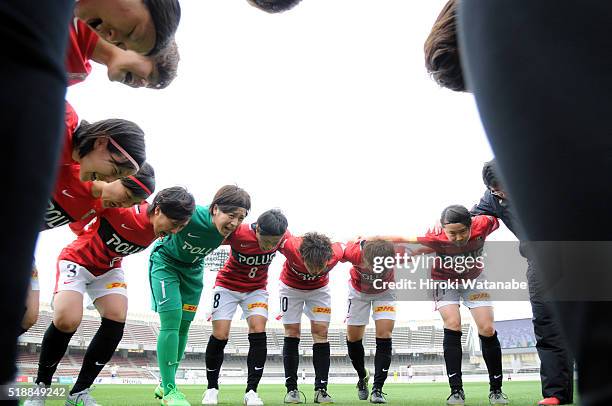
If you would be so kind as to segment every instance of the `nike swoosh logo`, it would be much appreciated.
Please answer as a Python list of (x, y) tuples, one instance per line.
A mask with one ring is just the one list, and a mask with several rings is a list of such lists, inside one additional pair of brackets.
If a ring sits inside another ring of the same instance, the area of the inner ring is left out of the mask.
[(448, 377), (450, 378), (458, 374), (456, 373), (452, 373), (454, 374), (449, 374)]
[(171, 300), (169, 298), (162, 301), (159, 301), (158, 304), (160, 306), (167, 302), (169, 300)]
[(104, 363), (100, 363), (96, 361), (95, 364), (95, 365), (99, 366), (103, 366), (106, 364)]
[(242, 248), (245, 248), (249, 246), (249, 244), (240, 244), (241, 249)]
[(494, 375), (494, 377), (492, 378), (497, 379), (502, 377), (502, 375), (501, 375)]
[(291, 377), (285, 377), (285, 380), (291, 379)]
[(324, 383), (328, 383), (326, 382), (328, 381), (324, 380), (319, 381), (324, 384)]
[(124, 224), (122, 222), (121, 227), (127, 230), (134, 231), (133, 229), (128, 227)]
[(262, 370), (265, 368), (263, 367), (256, 367), (253, 369), (258, 370)]
[(201, 238), (200, 236), (189, 233), (188, 234), (187, 233), (188, 237), (195, 238)]
[(70, 281), (64, 281), (65, 286), (66, 284), (70, 284), (76, 281), (72, 280)]
[(73, 196), (68, 193), (68, 189), (64, 189), (63, 191), (62, 189), (62, 194), (68, 197), (73, 198), (75, 197)]
[(212, 369), (206, 368), (207, 371), (210, 372), (216, 371), (216, 369)]
[(388, 372), (388, 369), (382, 369), (383, 372)]

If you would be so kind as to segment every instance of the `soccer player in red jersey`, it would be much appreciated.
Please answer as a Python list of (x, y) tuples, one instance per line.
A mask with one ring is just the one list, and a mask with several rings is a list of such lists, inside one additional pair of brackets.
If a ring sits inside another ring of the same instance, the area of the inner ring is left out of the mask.
[(278, 210), (268, 210), (259, 216), (256, 223), (242, 224), (223, 242), (230, 245), (231, 249), (230, 257), (223, 268), (218, 273), (213, 291), (211, 316), (213, 329), (206, 351), (206, 361), (208, 388), (204, 396), (202, 404), (217, 404), (218, 392), (218, 379), (223, 359), (223, 350), (228, 341), (232, 318), (238, 305), (242, 308), (242, 313), (249, 326), (249, 350), (247, 358), (248, 375), (244, 401), (247, 406), (264, 405), (257, 393), (257, 388), (262, 375), (267, 354), (267, 341), (265, 329), (268, 316), (268, 293), (266, 289), (269, 266), (273, 259), (282, 240), (286, 235), (288, 223), (286, 217)]
[[(477, 325), (484, 359), (489, 372), (490, 386), (489, 400), (491, 404), (508, 404), (508, 397), (501, 391), (503, 381), (500, 343), (495, 330), (493, 309), (489, 293), (481, 289), (460, 286), (457, 288), (435, 289), (434, 294), (435, 303), (444, 323), (444, 354), (451, 392), (446, 404), (455, 405), (465, 404), (465, 397), (461, 375), (462, 348), (461, 343), (461, 318), (459, 308), (460, 300), (469, 309)], [(500, 226), (496, 217), (485, 215), (472, 216), (464, 206), (452, 205), (443, 210), (440, 220), (443, 230), (442, 235), (432, 231), (421, 237), (381, 237), (397, 242), (418, 243), (426, 247), (422, 253), (436, 253), (436, 259), (431, 269), (431, 280), (436, 281), (458, 281), (470, 279), (486, 280), (482, 259), (482, 252), (486, 237)], [(464, 261), (471, 257), (474, 261)]]
[(297, 373), (299, 362), (299, 349), (301, 317), (303, 312), (310, 320), (313, 339), (313, 364), (315, 372), (315, 403), (330, 403), (334, 401), (327, 392), (327, 387), (330, 362), (330, 347), (327, 336), (331, 314), (331, 295), (329, 287), (329, 272), (344, 257), (344, 246), (339, 243), (332, 243), (327, 236), (312, 232), (300, 237), (290, 236), (281, 243), (279, 250), (286, 258), (280, 277), (279, 291), (280, 295), (280, 304), (285, 332), (283, 355), (287, 393), (285, 397), (285, 403), (302, 403), (297, 387)]
[(375, 372), (374, 382), (370, 399), (370, 403), (386, 403), (382, 388), (387, 377), (392, 355), (392, 335), (396, 314), (396, 299), (394, 294), (385, 287), (377, 286), (376, 281), (394, 281), (394, 267), (374, 271), (377, 258), (384, 259), (389, 257), (394, 258), (396, 251), (392, 243), (384, 240), (360, 240), (348, 242), (344, 251), (343, 261), (351, 263), (347, 317), (347, 342), (348, 354), (359, 378), (357, 385), (359, 400), (368, 400), (368, 390), (369, 372), (365, 365), (365, 353), (362, 339), (372, 311), (372, 318), (375, 323), (376, 335)]
[[(172, 187), (158, 192), (151, 205), (146, 202), (134, 207), (104, 210), (89, 229), (63, 250), (59, 255), (54, 300), (54, 313), (53, 320), (43, 338), (36, 384), (40, 386), (48, 386), (60, 360), (63, 356), (70, 340), (81, 322), (83, 294), (87, 292), (102, 317), (102, 323), (87, 350), (79, 376), (66, 401), (66, 405), (93, 404), (90, 386), (104, 366), (111, 358), (122, 337), (127, 313), (127, 288), (121, 263), (123, 257), (143, 251), (157, 238), (178, 232), (187, 224), (195, 208), (194, 197), (181, 187)], [(40, 400), (30, 399), (25, 403), (29, 406), (43, 404)]]
[(74, 15), (98, 33), (100, 37), (122, 49), (129, 49), (144, 55), (156, 55), (172, 41), (180, 20), (181, 12), (179, 0), (80, 0), (75, 3)]
[(90, 59), (107, 67), (109, 80), (120, 82), (132, 87), (146, 87), (160, 89), (167, 87), (176, 76), (179, 59), (178, 46), (174, 40), (169, 43), (167, 47), (154, 57), (143, 56), (133, 51), (126, 51), (100, 39), (97, 33), (80, 20), (75, 19), (69, 27), (69, 39), (65, 62), (68, 81), (69, 86), (79, 83), (85, 80), (91, 71)]
[[(135, 174), (146, 159), (144, 133), (140, 127), (133, 122), (121, 119), (109, 119), (96, 122), (90, 124), (83, 119), (79, 125), (77, 114), (70, 104), (66, 102), (64, 146), (60, 156), (60, 165), (79, 165), (81, 181), (92, 181), (99, 180), (110, 182), (120, 178)], [(62, 183), (56, 182), (56, 189), (62, 187)]]

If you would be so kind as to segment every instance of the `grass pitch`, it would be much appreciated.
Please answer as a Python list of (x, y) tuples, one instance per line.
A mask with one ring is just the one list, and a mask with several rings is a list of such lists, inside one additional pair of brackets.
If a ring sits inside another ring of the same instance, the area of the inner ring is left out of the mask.
[[(446, 383), (423, 383), (401, 384), (388, 383), (384, 388), (389, 405), (412, 405), (416, 406), (445, 405), (445, 401), (450, 391)], [(104, 406), (151, 406), (161, 404), (153, 397), (154, 385), (98, 385), (92, 393), (97, 402)], [(504, 391), (509, 397), (511, 406), (535, 406), (541, 398), (540, 381), (512, 381), (504, 383)], [(369, 405), (369, 401), (358, 401), (355, 386), (347, 384), (329, 385), (328, 391), (335, 401), (335, 405)], [(488, 405), (488, 383), (465, 383), (466, 405), (472, 406), (481, 405)], [(221, 385), (219, 399), (219, 405), (243, 405), (244, 385)], [(282, 405), (285, 389), (283, 385), (262, 384), (259, 388), (259, 394), (266, 405)], [(179, 388), (186, 396), (188, 401), (195, 406), (200, 405), (202, 396), (205, 389), (205, 385), (184, 385)], [(313, 404), (313, 389), (311, 385), (301, 385), (300, 388), (306, 396), (307, 404)], [(46, 401), (47, 406), (57, 406), (64, 405), (64, 401)]]

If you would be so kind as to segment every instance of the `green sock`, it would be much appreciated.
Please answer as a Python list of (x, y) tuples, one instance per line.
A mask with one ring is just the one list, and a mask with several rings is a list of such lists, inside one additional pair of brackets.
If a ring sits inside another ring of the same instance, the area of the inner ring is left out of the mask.
[(164, 394), (168, 394), (175, 385), (175, 377), (179, 340), (178, 332), (183, 310), (179, 310), (167, 311), (159, 313), (160, 321), (160, 330), (157, 342), (157, 355)]
[(186, 346), (188, 338), (188, 334), (191, 322), (187, 320), (182, 320), (180, 326), (178, 333), (178, 348), (177, 361), (175, 369), (175, 376), (183, 356)]

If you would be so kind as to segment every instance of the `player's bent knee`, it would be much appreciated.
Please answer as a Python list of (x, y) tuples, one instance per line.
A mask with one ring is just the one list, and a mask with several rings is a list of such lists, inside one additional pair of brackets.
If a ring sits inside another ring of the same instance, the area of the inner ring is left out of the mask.
[(490, 337), (494, 335), (495, 331), (494, 325), (492, 323), (484, 326), (479, 327), (479, 334), (482, 336), (486, 337)]
[(461, 331), (461, 325), (459, 320), (457, 319), (449, 319), (451, 320), (446, 320), (444, 323), (444, 328), (455, 331)]
[(35, 325), (38, 319), (38, 313), (32, 314), (30, 314), (26, 313), (22, 322), (22, 328), (26, 331), (28, 330)]
[(71, 333), (76, 331), (81, 322), (80, 318), (68, 317), (57, 317), (59, 318), (54, 318), (53, 323), (58, 330), (65, 333)]

